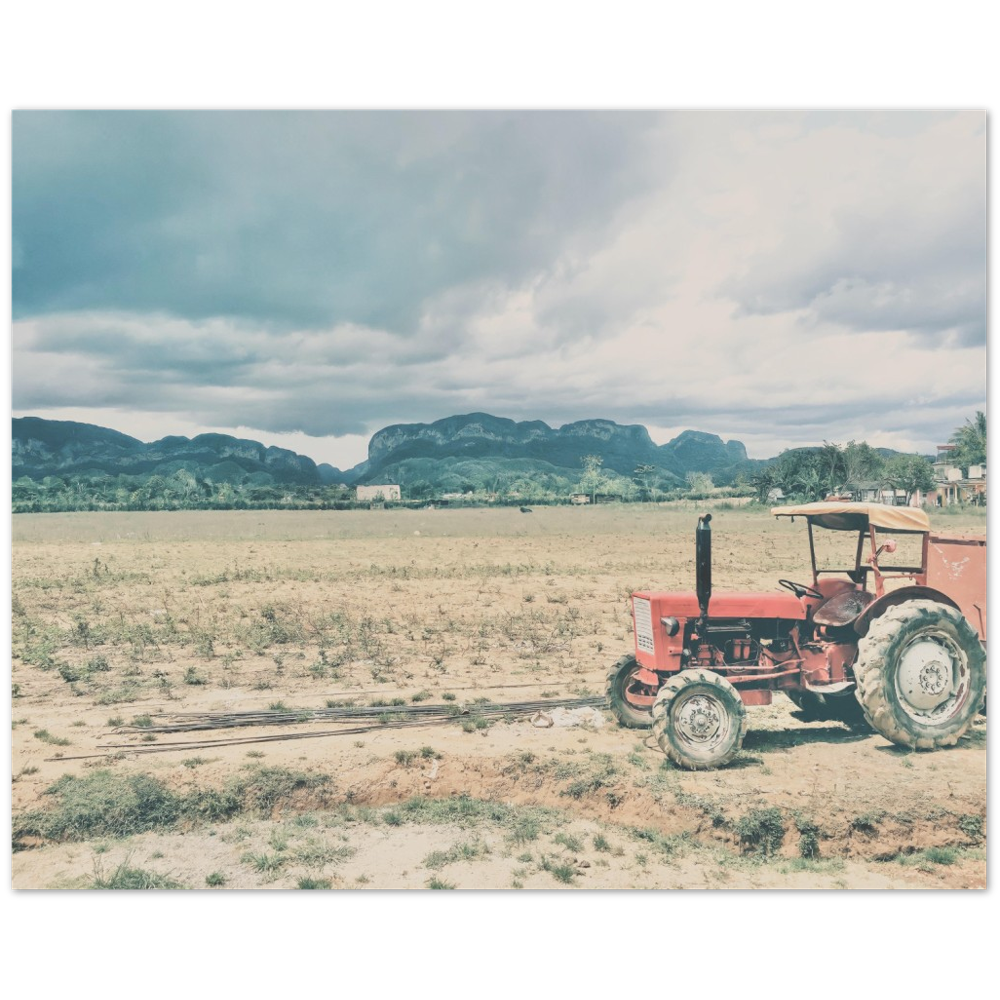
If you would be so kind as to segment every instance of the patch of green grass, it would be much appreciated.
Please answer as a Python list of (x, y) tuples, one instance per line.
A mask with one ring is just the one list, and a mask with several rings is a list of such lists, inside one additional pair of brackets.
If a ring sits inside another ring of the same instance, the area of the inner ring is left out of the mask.
[(779, 849), (784, 838), (786, 830), (780, 810), (776, 807), (752, 809), (735, 824), (735, 831), (739, 839), (741, 853), (757, 855), (764, 858), (774, 855)]
[(321, 879), (309, 877), (303, 877), (298, 880), (297, 888), (301, 890), (326, 890), (331, 889), (332, 885), (331, 880), (327, 879)]
[(555, 863), (550, 858), (543, 856), (540, 861), (540, 868), (550, 873), (558, 881), (565, 884), (569, 884), (573, 883), (576, 873), (575, 869), (571, 864), (565, 863)]
[(408, 768), (417, 758), (417, 751), (410, 751), (400, 750), (395, 752), (394, 758), (397, 764)]
[(282, 854), (268, 854), (264, 852), (248, 852), (242, 856), (241, 861), (247, 864), (260, 874), (275, 876), (285, 864), (287, 859)]
[(189, 769), (193, 769), (208, 762), (206, 759), (199, 756), (182, 760), (182, 765)]
[(467, 733), (470, 733), (487, 729), (494, 723), (490, 720), (479, 715), (475, 715), (463, 720), (462, 725), (462, 730)]
[(816, 823), (803, 817), (796, 817), (795, 824), (800, 836), (798, 845), (800, 857), (806, 859), (815, 859), (819, 857), (819, 828)]
[(514, 844), (520, 845), (537, 839), (541, 831), (541, 823), (539, 817), (532, 815), (520, 817), (514, 822), (509, 838)]
[(14, 818), (14, 839), (34, 835), (57, 841), (91, 839), (97, 837), (123, 837), (152, 830), (171, 829), (182, 818), (191, 821), (219, 821), (244, 813), (269, 818), (277, 806), (289, 803), (304, 794), (323, 797), (329, 777), (277, 768), (256, 768), (231, 778), (221, 789), (196, 789), (182, 794), (171, 790), (150, 774), (118, 775), (104, 769), (82, 777), (67, 774), (46, 791), (56, 801), (53, 808), (25, 813)]
[(179, 889), (183, 887), (179, 882), (154, 872), (139, 868), (131, 867), (127, 860), (118, 865), (107, 877), (100, 871), (95, 876), (90, 888), (102, 890), (140, 890), (163, 889)]
[(699, 810), (706, 818), (711, 820), (713, 827), (718, 828), (726, 826), (728, 822), (721, 805), (711, 797), (685, 792), (679, 789), (674, 789), (674, 797), (678, 804)]
[[(578, 800), (595, 793), (614, 784), (619, 771), (609, 754), (593, 754), (589, 759), (588, 769), (584, 773), (577, 777), (561, 790), (559, 794)], [(609, 794), (609, 801), (613, 798), (620, 801), (620, 796)], [(561, 777), (560, 772), (557, 768), (556, 777)], [(612, 806), (616, 805), (619, 801), (612, 801)]]
[(850, 826), (856, 831), (868, 833), (876, 833), (879, 825), (887, 818), (888, 814), (885, 810), (879, 809), (875, 809), (861, 814), (852, 819)]
[(781, 862), (776, 869), (782, 873), (810, 872), (820, 874), (824, 874), (842, 871), (845, 865), (843, 858), (822, 858), (816, 857), (800, 857)]
[(427, 886), (429, 889), (436, 890), (452, 890), (456, 889), (456, 885), (445, 881), (437, 877), (433, 877), (428, 881)]
[(955, 863), (958, 857), (958, 852), (956, 849), (947, 847), (928, 847), (924, 852), (926, 859), (934, 864), (945, 865), (951, 865)]
[[(656, 849), (664, 858), (671, 859), (680, 856), (687, 852), (690, 847), (690, 839), (686, 834), (676, 835), (667, 835), (653, 828), (648, 827), (644, 828), (629, 828), (628, 832), (634, 839), (647, 844)], [(616, 856), (621, 856), (624, 852), (620, 849), (614, 849), (611, 853)]]
[(563, 832), (559, 832), (554, 836), (553, 841), (564, 846), (570, 851), (576, 853), (580, 852), (583, 847), (582, 841), (571, 835)]
[(610, 844), (606, 838), (600, 834), (598, 834), (593, 837), (592, 842), (595, 849), (600, 852), (609, 852), (611, 849)]
[(328, 864), (340, 864), (356, 855), (356, 849), (346, 845), (337, 847), (333, 847), (324, 841), (310, 840), (306, 844), (300, 845), (293, 851), (293, 859), (310, 868), (321, 868)]
[(127, 681), (117, 686), (103, 690), (95, 700), (95, 704), (103, 706), (120, 704), (135, 701), (140, 697), (141, 687), (136, 682)]
[(153, 724), (153, 720), (149, 714), (145, 714), (133, 717), (131, 725), (138, 728), (150, 728)]
[(984, 820), (982, 816), (977, 814), (965, 814), (958, 817), (958, 825), (963, 834), (976, 844), (982, 843), (985, 835), (984, 830)]
[(54, 736), (44, 729), (39, 729), (34, 732), (34, 737), (40, 741), (51, 745), (60, 746), (66, 746), (70, 745), (70, 739)]
[(119, 838), (147, 831), (172, 827), (181, 814), (181, 799), (157, 779), (145, 774), (122, 776), (104, 770), (82, 777), (65, 775), (46, 791), (57, 803), (54, 809), (23, 814), (14, 820), (14, 836), (33, 834), (55, 840), (81, 840), (107, 836)]
[(194, 666), (190, 666), (186, 670), (183, 678), (183, 682), (188, 685), (195, 686), (204, 686), (209, 682), (200, 675)]
[(227, 881), (226, 876), (221, 872), (216, 871), (206, 876), (205, 881), (207, 887), (221, 887), (225, 885)]
[(489, 846), (479, 839), (453, 845), (447, 851), (433, 851), (423, 861), (424, 866), (433, 869), (439, 869), (445, 866), (456, 862), (473, 860), (491, 853)]

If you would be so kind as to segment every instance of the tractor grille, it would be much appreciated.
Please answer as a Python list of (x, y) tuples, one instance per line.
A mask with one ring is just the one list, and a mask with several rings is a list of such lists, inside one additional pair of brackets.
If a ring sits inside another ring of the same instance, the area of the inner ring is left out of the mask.
[(651, 605), (648, 599), (633, 597), (633, 615), (637, 649), (652, 654), (654, 650), (654, 642)]

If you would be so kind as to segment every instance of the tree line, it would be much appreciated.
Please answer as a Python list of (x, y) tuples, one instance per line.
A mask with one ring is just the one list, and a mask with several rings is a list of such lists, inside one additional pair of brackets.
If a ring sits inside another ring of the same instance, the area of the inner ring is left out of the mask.
[[(604, 499), (626, 502), (735, 497), (751, 497), (765, 504), (780, 490), (784, 498), (793, 502), (817, 501), (863, 483), (882, 489), (904, 490), (908, 502), (916, 490), (927, 491), (934, 487), (933, 465), (924, 457), (908, 454), (884, 455), (866, 443), (851, 441), (844, 445), (825, 442), (822, 447), (790, 449), (752, 475), (742, 475), (725, 488), (716, 487), (709, 473), (691, 472), (682, 486), (654, 465), (639, 465), (630, 477), (604, 468), (601, 455), (584, 456), (577, 479), (552, 474), (510, 473), (499, 470), (487, 480), (450, 479), (436, 483), (424, 478), (404, 485), (404, 507), (442, 501), (442, 494), (451, 492), (450, 503), (491, 504), (519, 503), (550, 504), (569, 503), (573, 494), (585, 495), (591, 503)], [(368, 502), (357, 502), (354, 488), (342, 485), (292, 485), (263, 481), (271, 477), (250, 473), (243, 482), (214, 481), (183, 468), (171, 474), (133, 475), (68, 474), (35, 480), (23, 476), (12, 484), (12, 512), (207, 510), (260, 509), (348, 509), (369, 507)], [(986, 416), (981, 412), (953, 432), (948, 461), (964, 470), (986, 462)]]

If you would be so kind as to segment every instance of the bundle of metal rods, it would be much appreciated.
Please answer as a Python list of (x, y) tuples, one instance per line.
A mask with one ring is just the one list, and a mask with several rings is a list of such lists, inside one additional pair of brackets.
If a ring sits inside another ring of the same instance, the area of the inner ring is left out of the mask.
[(258, 743), (364, 734), (382, 730), (443, 725), (473, 718), (488, 719), (524, 717), (538, 712), (561, 708), (603, 707), (606, 703), (602, 696), (570, 699), (545, 699), (512, 703), (473, 702), (461, 705), (405, 705), (345, 706), (333, 708), (233, 713), (195, 713), (164, 716), (165, 721), (159, 725), (121, 727), (115, 731), (120, 733), (165, 734), (271, 725), (290, 726), (318, 720), (356, 724), (331, 729), (229, 738), (147, 743), (111, 743), (98, 746), (101, 753), (61, 759), (65, 760), (116, 753), (144, 754), (183, 750), (195, 750)]
[(344, 705), (319, 709), (294, 709), (209, 713), (182, 713), (163, 716), (167, 721), (145, 726), (120, 726), (115, 732), (174, 733), (252, 726), (277, 725), (294, 725), (312, 721), (375, 720), (382, 724), (417, 719), (428, 721), (439, 718), (448, 721), (462, 716), (475, 715), (486, 717), (509, 714), (521, 715), (529, 712), (557, 708), (597, 707), (605, 703), (603, 698), (546, 699), (513, 703), (475, 702), (462, 704), (428, 705), (420, 704), (400, 705), (386, 704), (363, 706)]

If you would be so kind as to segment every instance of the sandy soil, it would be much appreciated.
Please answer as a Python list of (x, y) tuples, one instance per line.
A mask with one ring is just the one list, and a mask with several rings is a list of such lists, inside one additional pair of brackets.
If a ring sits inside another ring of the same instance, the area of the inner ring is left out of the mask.
[[(672, 768), (652, 740), (614, 725), (538, 728), (523, 718), (475, 729), (476, 698), (504, 702), (602, 694), (607, 667), (632, 647), (627, 598), (634, 588), (693, 588), (693, 509), (624, 508), (394, 512), (264, 512), (18, 516), (13, 526), (13, 817), (57, 804), (47, 790), (62, 777), (151, 775), (178, 795), (213, 788), (264, 768), (306, 773), (325, 783), (259, 811), (215, 822), (190, 820), (130, 837), (23, 838), (13, 858), (13, 885), (20, 888), (88, 888), (127, 867), (185, 887), (477, 888), (782, 887), (793, 888), (980, 887), (985, 885), (986, 719), (956, 748), (931, 754), (905, 752), (876, 735), (858, 736), (836, 723), (804, 723), (786, 699), (750, 711), (750, 734), (735, 764), (719, 772), (691, 773)], [(321, 708), (344, 701), (452, 705), (468, 711), (446, 725), (340, 735), (329, 721), (165, 736), (141, 729), (182, 713)], [(714, 521), (715, 589), (775, 589), (776, 578), (808, 579), (805, 529), (750, 512), (719, 510)], [(776, 808), (784, 836), (767, 857), (742, 835), (748, 818)], [(985, 530), (984, 518), (937, 518), (941, 530)], [(497, 805), (456, 816), (434, 805), (467, 801)], [(232, 746), (237, 738), (305, 736)]]

